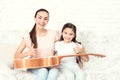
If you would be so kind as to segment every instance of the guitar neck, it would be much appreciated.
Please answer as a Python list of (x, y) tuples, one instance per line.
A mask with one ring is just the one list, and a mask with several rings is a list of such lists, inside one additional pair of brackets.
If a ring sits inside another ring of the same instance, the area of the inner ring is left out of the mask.
[[(63, 55), (63, 56), (61, 56), (61, 58), (64, 58), (64, 57), (74, 57), (74, 56), (87, 56), (91, 54), (84, 54), (84, 53), (80, 53), (80, 54), (73, 54), (73, 55)], [(92, 54), (91, 55), (92, 55)]]
[(67, 55), (60, 56), (61, 58), (68, 57), (81, 56), (91, 56), (89, 55), (93, 56), (102, 57), (107, 57), (105, 55), (99, 54), (87, 53), (81, 53), (79, 54)]

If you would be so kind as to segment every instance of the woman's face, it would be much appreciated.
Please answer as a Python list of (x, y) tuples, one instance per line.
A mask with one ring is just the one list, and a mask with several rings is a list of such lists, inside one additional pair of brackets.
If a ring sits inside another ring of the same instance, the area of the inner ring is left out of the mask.
[(72, 28), (65, 28), (62, 33), (63, 39), (65, 43), (70, 43), (75, 36), (75, 34)]
[(39, 29), (43, 29), (45, 27), (49, 20), (49, 14), (48, 13), (44, 11), (39, 11), (41, 12), (38, 12), (35, 18), (36, 25)]

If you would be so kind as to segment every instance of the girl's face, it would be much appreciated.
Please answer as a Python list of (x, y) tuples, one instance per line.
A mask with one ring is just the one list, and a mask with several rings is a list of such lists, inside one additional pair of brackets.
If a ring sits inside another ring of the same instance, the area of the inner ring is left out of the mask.
[(65, 43), (70, 43), (75, 36), (75, 34), (72, 28), (65, 28), (62, 33), (63, 39)]
[(39, 11), (41, 12), (38, 12), (35, 18), (34, 17), (36, 24), (36, 26), (41, 29), (45, 27), (49, 20), (49, 16), (47, 12), (43, 11)]

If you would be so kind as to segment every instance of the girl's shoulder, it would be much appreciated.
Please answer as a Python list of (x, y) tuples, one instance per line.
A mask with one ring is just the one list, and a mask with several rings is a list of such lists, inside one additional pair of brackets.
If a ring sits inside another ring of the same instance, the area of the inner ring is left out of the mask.
[(79, 46), (81, 49), (82, 47), (81, 43), (76, 42), (72, 42), (73, 45), (75, 46)]
[(57, 45), (64, 43), (62, 42), (64, 41), (59, 41), (59, 40), (54, 43)]
[(58, 40), (54, 43), (58, 44), (63, 42), (59, 40)]

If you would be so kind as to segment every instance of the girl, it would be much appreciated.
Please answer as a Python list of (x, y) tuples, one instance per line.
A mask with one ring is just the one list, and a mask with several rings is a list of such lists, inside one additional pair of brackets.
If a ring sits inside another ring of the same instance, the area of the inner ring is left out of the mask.
[[(55, 45), (56, 54), (59, 55), (67, 55), (79, 53), (82, 52), (80, 53), (84, 53), (84, 49), (81, 44), (79, 44), (76, 40), (76, 26), (71, 23), (66, 23), (63, 27), (61, 33), (60, 41), (56, 42)], [(83, 72), (79, 67), (76, 60), (76, 57), (69, 57), (61, 59), (61, 63), (59, 67), (60, 67), (60, 69), (65, 76), (65, 80), (85, 80), (85, 78)], [(87, 62), (89, 60), (88, 56), (82, 56), (81, 59)]]
[[(45, 27), (47, 24), (49, 20), (49, 12), (47, 10), (43, 9), (38, 9), (40, 10), (37, 10), (34, 17), (35, 23), (34, 27), (33, 28), (30, 32), (31, 33), (29, 33), (22, 38), (22, 41), (17, 50), (15, 54), (15, 58), (23, 58), (28, 56), (37, 57), (45, 57), (52, 56), (54, 52), (54, 42), (58, 39), (58, 35), (55, 31), (46, 29)], [(41, 68), (37, 69), (31, 69), (30, 71), (34, 74), (36, 75), (36, 80), (57, 80), (59, 73), (58, 69), (56, 68)], [(23, 51), (25, 48), (29, 48), (29, 51), (27, 52), (23, 52)]]

